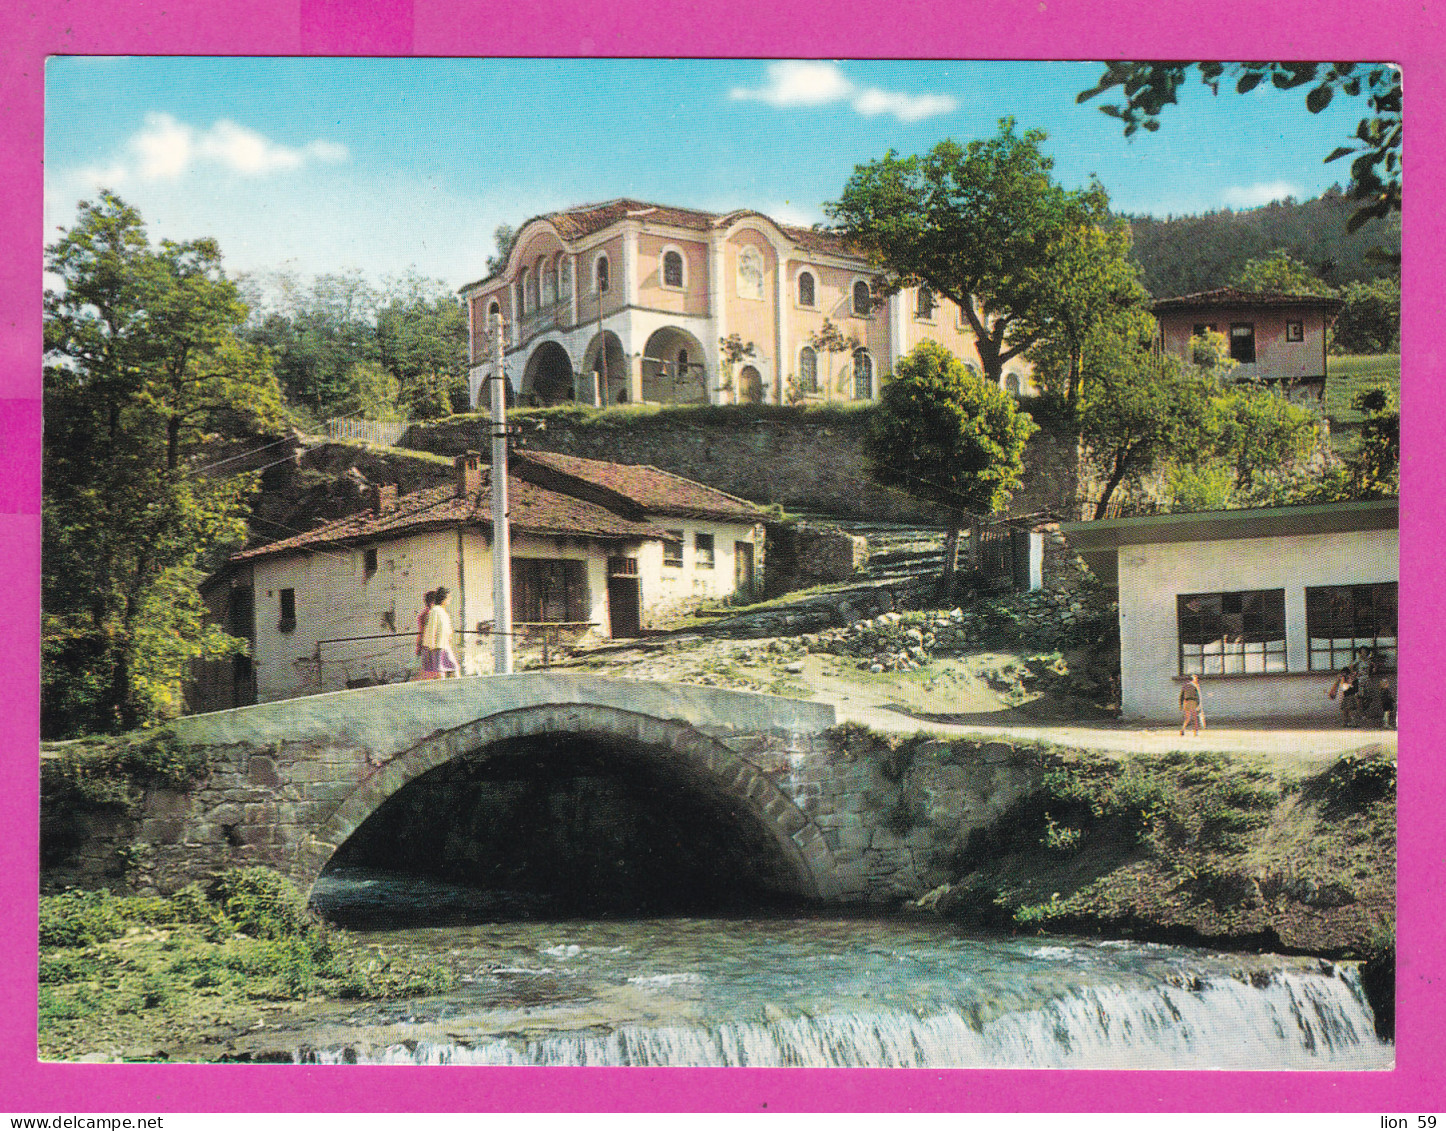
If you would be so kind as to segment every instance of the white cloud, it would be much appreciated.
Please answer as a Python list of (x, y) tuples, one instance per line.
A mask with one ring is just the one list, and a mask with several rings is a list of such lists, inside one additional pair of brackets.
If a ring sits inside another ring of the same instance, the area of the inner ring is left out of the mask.
[(1262, 182), (1244, 186), (1235, 186), (1225, 189), (1222, 195), (1222, 201), (1226, 206), (1234, 208), (1251, 208), (1261, 206), (1290, 197), (1298, 198), (1304, 195), (1304, 190), (1299, 186), (1289, 182), (1277, 180), (1269, 182)]
[(224, 118), (201, 130), (163, 113), (150, 113), (141, 130), (126, 141), (123, 155), (106, 166), (92, 166), (81, 170), (77, 179), (89, 186), (115, 186), (134, 181), (150, 182), (175, 180), (198, 166), (219, 167), (247, 178), (297, 169), (310, 162), (338, 163), (350, 156), (345, 146), (317, 139), (299, 148), (283, 145), (256, 131)]
[(735, 100), (761, 101), (776, 107), (815, 107), (846, 101), (857, 112), (866, 116), (889, 114), (904, 122), (916, 122), (932, 116), (951, 112), (957, 108), (957, 101), (948, 95), (914, 95), (868, 87), (859, 87), (848, 78), (836, 63), (811, 61), (783, 61), (770, 64), (767, 70), (768, 84), (759, 89), (735, 88), (729, 94)]
[(957, 106), (956, 100), (950, 96), (938, 95), (913, 95), (870, 88), (860, 92), (853, 102), (854, 109), (867, 117), (885, 113), (891, 114), (903, 122), (915, 122), (940, 114), (952, 112)]

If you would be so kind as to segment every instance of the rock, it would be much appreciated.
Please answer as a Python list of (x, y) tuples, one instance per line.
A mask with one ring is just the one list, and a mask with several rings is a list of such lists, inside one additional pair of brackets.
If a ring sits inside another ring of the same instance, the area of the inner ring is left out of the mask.
[(884, 671), (883, 665), (876, 662), (876, 663), (871, 664), (868, 670), (874, 674), (878, 674)]
[(803, 673), (805, 665), (802, 661), (795, 661), (787, 664), (783, 666), (784, 670), (791, 673)]

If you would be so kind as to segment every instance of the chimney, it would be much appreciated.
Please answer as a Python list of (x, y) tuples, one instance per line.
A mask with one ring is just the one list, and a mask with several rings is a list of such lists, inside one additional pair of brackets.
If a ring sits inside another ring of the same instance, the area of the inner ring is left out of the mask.
[(398, 488), (396, 484), (372, 484), (370, 487), (371, 507), (374, 514), (379, 516), (396, 508), (398, 499)]
[(474, 451), (469, 451), (454, 458), (454, 481), (457, 497), (472, 497), (480, 491), (482, 484), (482, 476), (480, 454)]

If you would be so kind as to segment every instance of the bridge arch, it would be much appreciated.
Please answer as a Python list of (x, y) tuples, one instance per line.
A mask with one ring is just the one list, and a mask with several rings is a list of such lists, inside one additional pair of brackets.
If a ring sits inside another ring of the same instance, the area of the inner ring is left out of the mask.
[(460, 759), (488, 755), (520, 739), (571, 736), (625, 745), (681, 787), (729, 807), (739, 820), (749, 823), (751, 832), (772, 847), (771, 873), (776, 894), (824, 901), (837, 897), (834, 863), (827, 841), (812, 820), (764, 772), (721, 741), (686, 723), (601, 704), (571, 703), (521, 707), (493, 714), (433, 734), (389, 759), (342, 800), (316, 830), (300, 876), (304, 889), (314, 883), (331, 858), (385, 802), (425, 775)]

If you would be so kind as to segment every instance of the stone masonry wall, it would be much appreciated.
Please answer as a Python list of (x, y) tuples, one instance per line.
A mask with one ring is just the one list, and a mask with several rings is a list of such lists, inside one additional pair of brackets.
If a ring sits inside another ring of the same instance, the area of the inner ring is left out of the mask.
[[(944, 518), (938, 508), (877, 486), (867, 474), (862, 448), (863, 414), (858, 421), (811, 421), (802, 415), (797, 419), (740, 419), (716, 423), (692, 423), (681, 419), (663, 426), (655, 416), (636, 421), (561, 423), (551, 420), (543, 431), (528, 434), (526, 444), (538, 450), (624, 463), (652, 465), (763, 505), (778, 503), (790, 511), (816, 511), (844, 518), (874, 521), (936, 523)], [(1079, 476), (1078, 448), (1072, 434), (1047, 424), (1027, 443), (1025, 480), (1010, 501), (1009, 514), (1027, 514), (1048, 511), (1074, 518)], [(480, 425), (474, 418), (413, 427), (403, 441), (408, 447), (451, 456), (479, 446)]]

